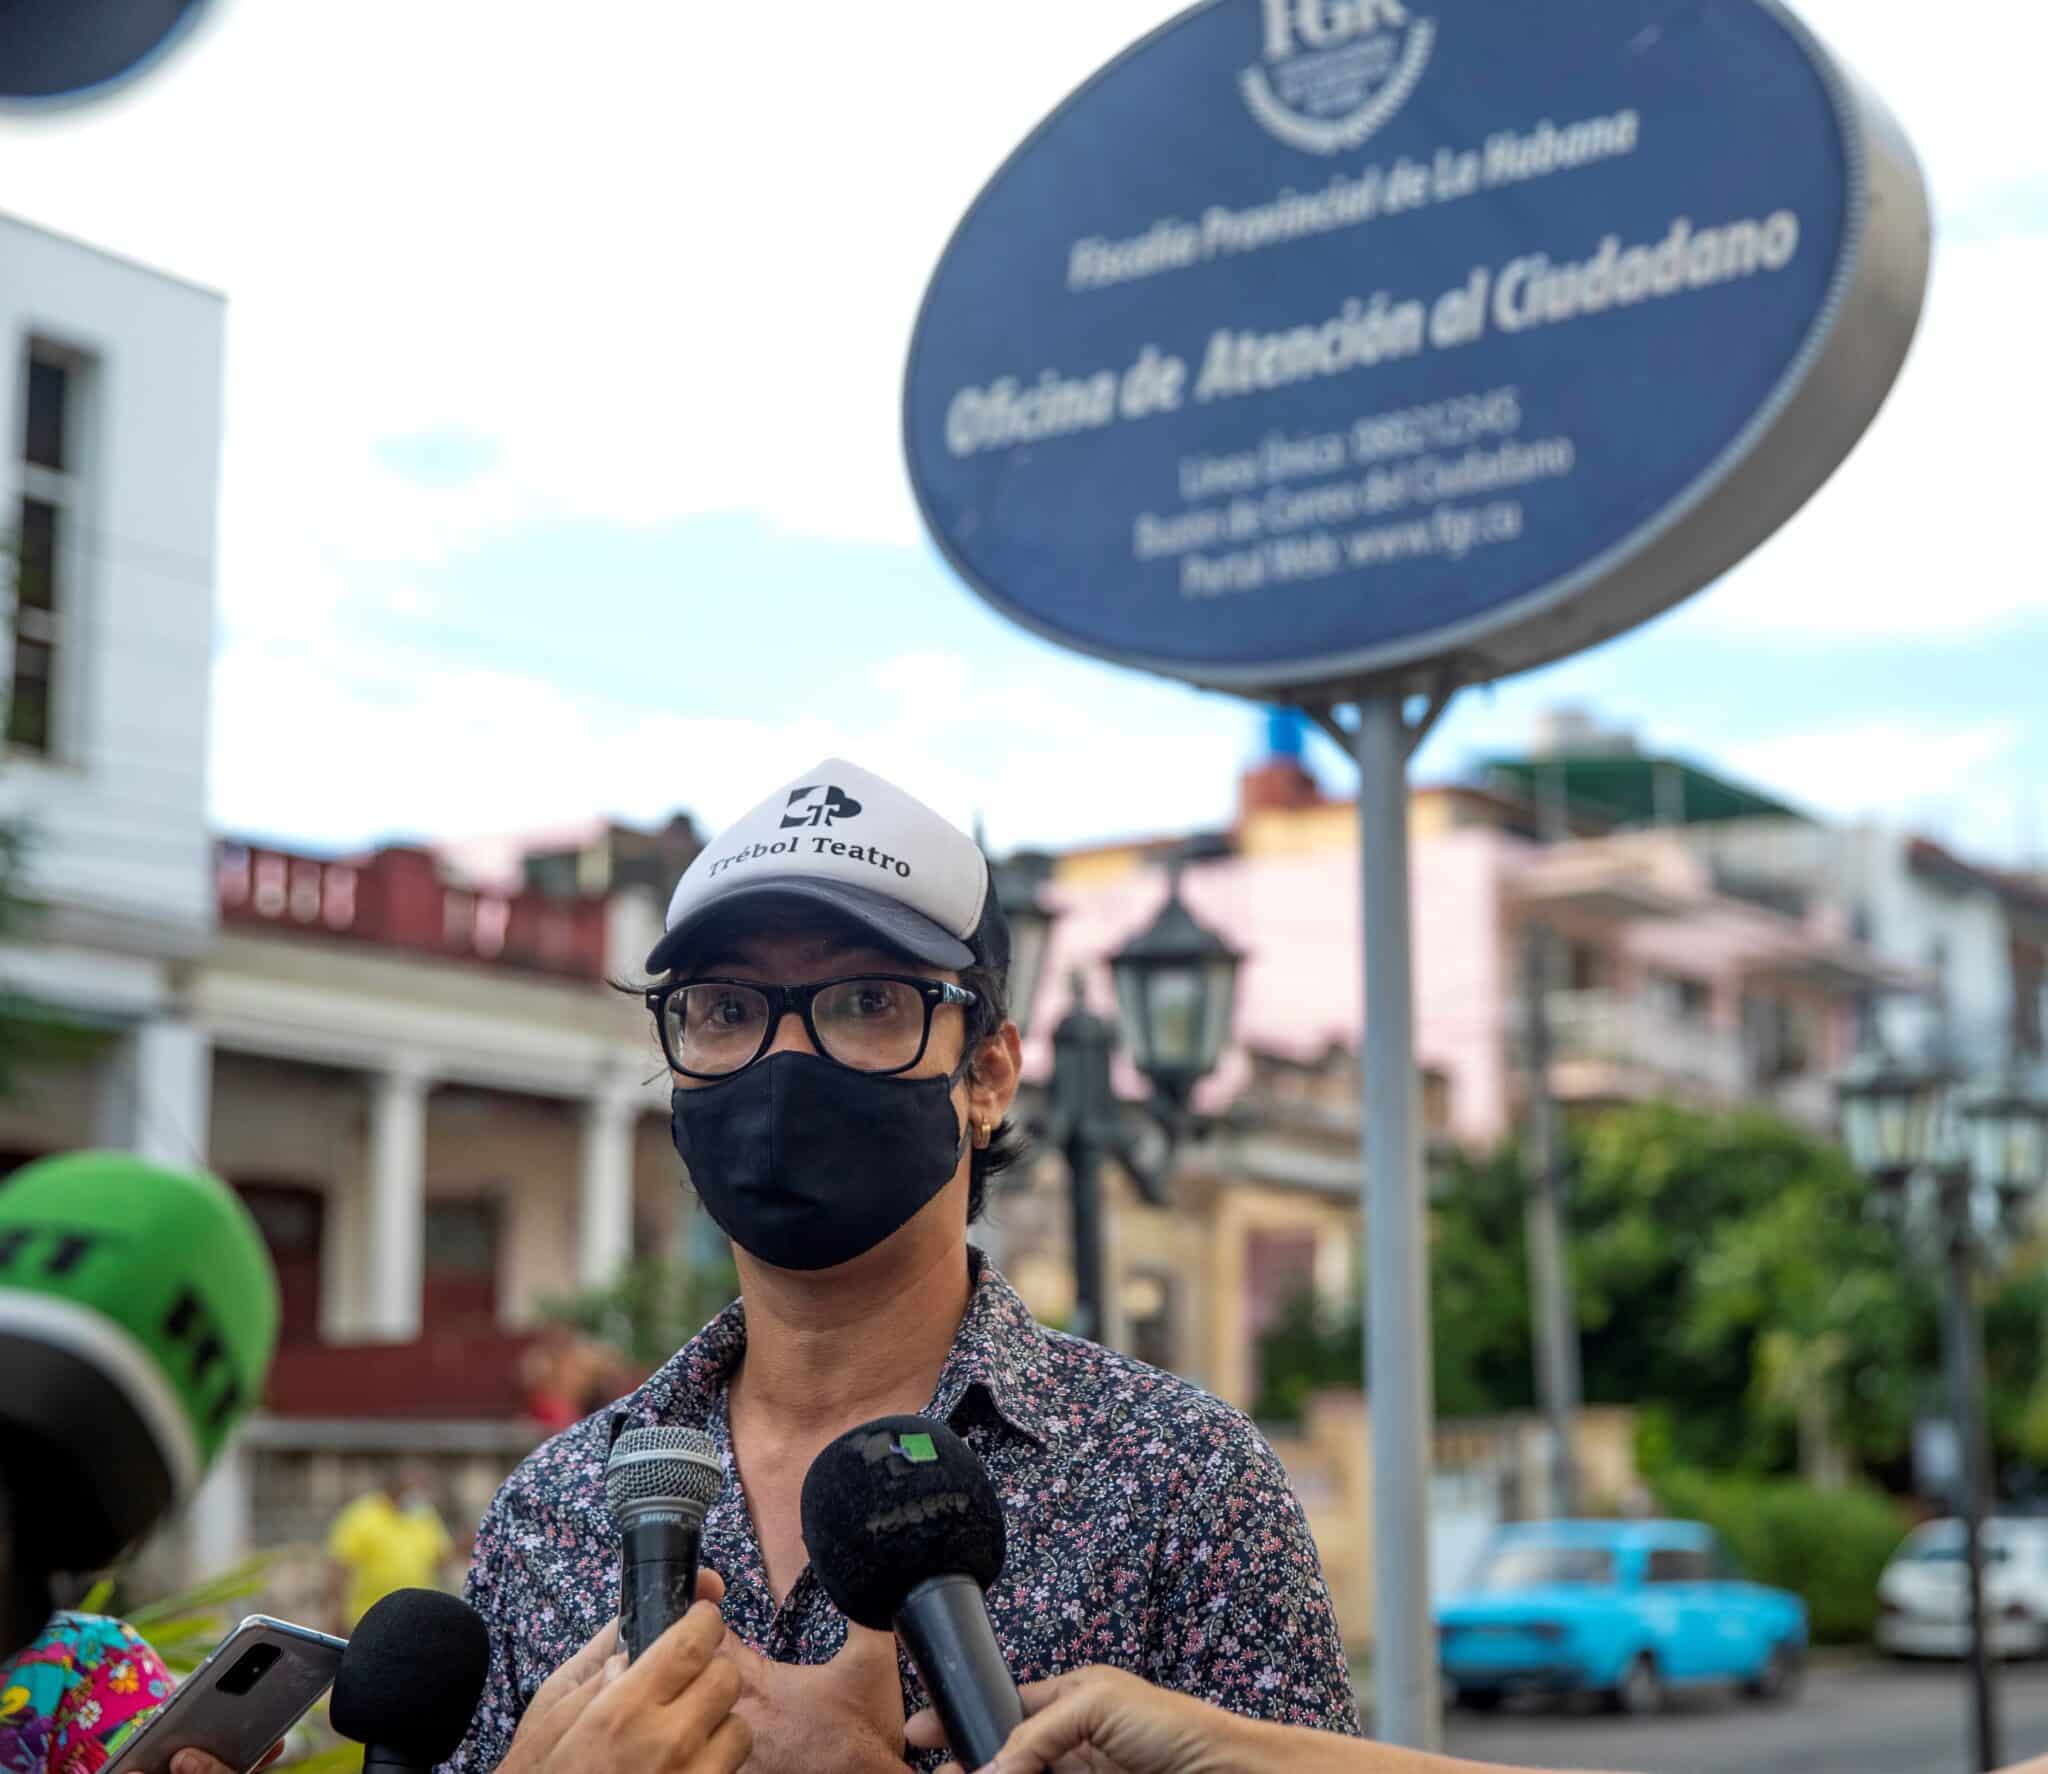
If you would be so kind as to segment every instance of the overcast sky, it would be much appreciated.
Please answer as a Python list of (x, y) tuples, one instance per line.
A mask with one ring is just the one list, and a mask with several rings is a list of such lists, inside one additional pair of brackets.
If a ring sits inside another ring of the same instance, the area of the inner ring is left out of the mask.
[[(0, 208), (215, 286), (231, 299), (212, 793), (222, 827), (324, 845), (541, 827), (598, 811), (651, 820), (684, 805), (715, 825), (830, 751), (894, 775), (1002, 846), (1076, 841), (1224, 818), (1259, 724), (1243, 706), (1070, 658), (1007, 627), (954, 582), (922, 537), (899, 462), (897, 381), (916, 299), (955, 219), (1016, 140), (1090, 70), (1174, 10), (1153, 0), (1041, 0), (1027, 8), (931, 0), (523, 5), (496, 0), (233, 0), (152, 78), (107, 104), (0, 122)], [(1895, 106), (1925, 154), (1942, 230), (1934, 291), (1915, 357), (1871, 437), (1807, 512), (1727, 580), (1663, 621), (1583, 658), (1464, 699), (1421, 758), (1425, 776), (1525, 738), (1536, 710), (1572, 699), (1825, 812), (1883, 812), (2000, 860), (2048, 847), (2048, 572), (2041, 561), (2048, 152), (2038, 131), (2048, 9), (1998, 0), (1807, 0), (1805, 14)], [(1317, 757), (1335, 787), (1348, 775), (1333, 749)]]

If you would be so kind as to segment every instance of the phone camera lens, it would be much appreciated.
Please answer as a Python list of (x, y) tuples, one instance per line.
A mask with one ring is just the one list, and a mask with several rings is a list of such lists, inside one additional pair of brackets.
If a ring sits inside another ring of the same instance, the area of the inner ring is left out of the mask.
[(233, 1696), (246, 1695), (277, 1662), (282, 1654), (279, 1646), (263, 1644), (252, 1647), (240, 1657), (216, 1684), (218, 1691)]

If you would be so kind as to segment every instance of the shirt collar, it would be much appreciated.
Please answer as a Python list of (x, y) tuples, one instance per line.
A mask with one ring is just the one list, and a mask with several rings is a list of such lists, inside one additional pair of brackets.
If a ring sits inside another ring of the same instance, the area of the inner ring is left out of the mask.
[(1059, 1428), (1044, 1409), (1047, 1341), (1045, 1332), (1010, 1285), (978, 1249), (969, 1248), (972, 1294), (939, 1379), (933, 1415), (950, 1423), (977, 1390), (1009, 1426), (1043, 1447)]
[[(1061, 1426), (1044, 1408), (1047, 1336), (1015, 1291), (978, 1249), (969, 1247), (971, 1297), (939, 1377), (931, 1415), (950, 1423), (977, 1392), (1007, 1425), (1043, 1447)], [(747, 1345), (744, 1303), (736, 1299), (698, 1333), (631, 1398), (620, 1413), (627, 1425), (709, 1422)]]

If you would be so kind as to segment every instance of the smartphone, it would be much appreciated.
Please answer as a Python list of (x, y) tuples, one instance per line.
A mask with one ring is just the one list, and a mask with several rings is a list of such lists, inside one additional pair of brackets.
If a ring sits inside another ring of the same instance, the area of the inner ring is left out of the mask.
[(178, 1688), (143, 1729), (114, 1757), (107, 1774), (167, 1774), (173, 1755), (187, 1747), (204, 1750), (240, 1774), (247, 1774), (332, 1685), (346, 1640), (265, 1616), (246, 1617)]

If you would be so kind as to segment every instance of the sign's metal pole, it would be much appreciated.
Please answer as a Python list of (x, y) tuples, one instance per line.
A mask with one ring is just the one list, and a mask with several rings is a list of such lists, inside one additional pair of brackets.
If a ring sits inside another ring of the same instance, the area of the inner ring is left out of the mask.
[(1429, 1499), (1434, 1417), (1426, 1245), (1413, 1030), (1407, 764), (1411, 741), (1399, 695), (1390, 689), (1360, 696), (1356, 740), (1364, 913), (1364, 991), (1362, 1232), (1367, 1283), (1366, 1362), (1371, 1433), (1375, 1739), (1425, 1751), (1439, 1748), (1441, 1719), (1429, 1575)]

